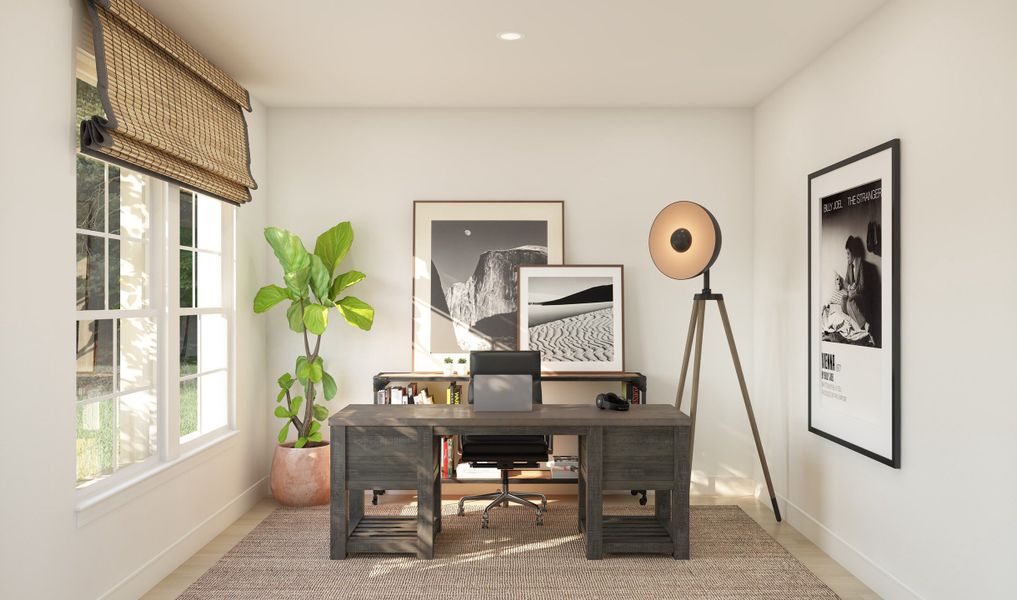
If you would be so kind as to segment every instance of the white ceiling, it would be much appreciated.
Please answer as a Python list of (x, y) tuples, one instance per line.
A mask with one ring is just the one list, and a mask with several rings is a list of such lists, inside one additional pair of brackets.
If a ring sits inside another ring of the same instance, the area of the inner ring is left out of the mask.
[[(269, 106), (307, 107), (751, 107), (887, 0), (285, 0), (141, 0), (142, 4), (251, 90), (252, 95)], [(527, 37), (515, 43), (498, 40), (498, 32), (519, 31)]]

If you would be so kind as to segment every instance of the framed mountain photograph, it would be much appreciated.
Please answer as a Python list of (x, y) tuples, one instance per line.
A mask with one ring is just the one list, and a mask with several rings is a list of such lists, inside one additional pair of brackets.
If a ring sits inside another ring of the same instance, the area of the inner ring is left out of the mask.
[(556, 265), (564, 262), (564, 203), (560, 201), (416, 201), (414, 205), (412, 369), (416, 371), (440, 371), (445, 357), (460, 358), (475, 350), (513, 350), (517, 348), (517, 266), (526, 264)]
[(623, 267), (619, 265), (575, 265), (557, 266), (525, 265), (519, 267), (518, 349), (523, 350), (540, 350), (542, 358), (542, 370), (549, 372), (622, 372), (624, 368)]
[(808, 219), (809, 227), (809, 319), (808, 342), (809, 396), (808, 427), (811, 432), (894, 468), (900, 468), (899, 228), (900, 140), (892, 140), (809, 175)]

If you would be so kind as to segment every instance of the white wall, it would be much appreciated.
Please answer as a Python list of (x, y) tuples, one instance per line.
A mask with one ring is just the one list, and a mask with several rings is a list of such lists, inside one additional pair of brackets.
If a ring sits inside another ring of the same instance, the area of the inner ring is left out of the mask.
[[(426, 199), (559, 199), (565, 201), (565, 258), (570, 263), (621, 263), (625, 265), (626, 367), (647, 373), (650, 402), (672, 402), (696, 282), (674, 282), (659, 274), (649, 259), (645, 238), (655, 214), (672, 200), (697, 200), (714, 211), (724, 230), (724, 249), (714, 272), (714, 288), (725, 292), (748, 368), (752, 363), (752, 207), (751, 114), (743, 110), (274, 110), (269, 111), (269, 176), (274, 194), (268, 221), (299, 233), (310, 248), (319, 233), (340, 220), (352, 220), (357, 238), (347, 263), (369, 276), (354, 292), (377, 308), (375, 329), (367, 334), (343, 325), (336, 315), (322, 345), (328, 368), (336, 374), (341, 390), (333, 411), (348, 403), (371, 403), (371, 374), (385, 370), (410, 369), (412, 202)], [(754, 451), (717, 314), (710, 314), (707, 327), (701, 423), (694, 466), (696, 482), (725, 492), (742, 478), (753, 476)], [(298, 336), (288, 331), (281, 306), (270, 313), (270, 368), (273, 374), (289, 368), (300, 349)], [(548, 395), (559, 401), (592, 402), (598, 387), (557, 384)]]
[[(884, 8), (763, 102), (755, 112), (756, 219), (755, 224), (755, 388), (769, 440), (787, 444), (775, 449), (777, 486), (790, 504), (789, 521), (884, 596), (891, 598), (1012, 598), (1017, 528), (1015, 461), (1017, 457), (1017, 392), (1012, 374), (1017, 358), (1017, 273), (1014, 244), (1017, 208), (1013, 177), (1017, 156), (1017, 3), (1008, 0), (971, 2), (896, 0)], [(902, 139), (901, 253), (902, 469), (891, 469), (807, 432), (806, 343), (806, 174), (894, 137)]]
[[(0, 112), (9, 117), (5, 132), (18, 142), (0, 145), (3, 188), (0, 276), (5, 283), (0, 320), (4, 342), (0, 364), (4, 385), (4, 430), (0, 438), (2, 501), (0, 505), (0, 598), (53, 598), (137, 597), (223, 529), (265, 493), (271, 439), (266, 430), (264, 321), (241, 309), (238, 315), (238, 418), (240, 433), (212, 456), (198, 458), (185, 472), (80, 528), (75, 519), (75, 388), (72, 328), (75, 269), (74, 70), (72, 32), (77, 30), (78, 1), (67, 1), (8, 4), (0, 35), (0, 55), (31, 60), (4, 60)], [(240, 210), (238, 237), (238, 297), (247, 299), (265, 277), (266, 255), (259, 240), (267, 205), (264, 191), (259, 191), (253, 204)], [(261, 107), (250, 117), (255, 177), (265, 184), (265, 111)]]

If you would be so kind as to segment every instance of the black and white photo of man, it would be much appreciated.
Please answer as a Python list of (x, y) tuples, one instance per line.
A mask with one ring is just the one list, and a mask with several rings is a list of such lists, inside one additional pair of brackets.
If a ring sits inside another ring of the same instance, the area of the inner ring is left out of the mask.
[(882, 297), (880, 231), (880, 219), (882, 183), (878, 180), (822, 198), (820, 257), (823, 270), (830, 275), (828, 280), (823, 282), (823, 304), (821, 318), (823, 341), (877, 348), (881, 348)]

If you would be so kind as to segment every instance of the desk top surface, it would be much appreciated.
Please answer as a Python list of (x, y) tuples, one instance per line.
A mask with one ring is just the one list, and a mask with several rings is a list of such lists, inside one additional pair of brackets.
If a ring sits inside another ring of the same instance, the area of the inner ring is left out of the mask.
[(670, 404), (653, 404), (633, 406), (629, 411), (602, 410), (591, 404), (536, 404), (531, 412), (476, 412), (471, 405), (389, 405), (353, 404), (345, 407), (330, 417), (329, 426), (425, 426), (450, 427), (458, 426), (501, 427), (509, 426), (534, 427), (545, 425), (572, 426), (689, 426), (690, 419)]

